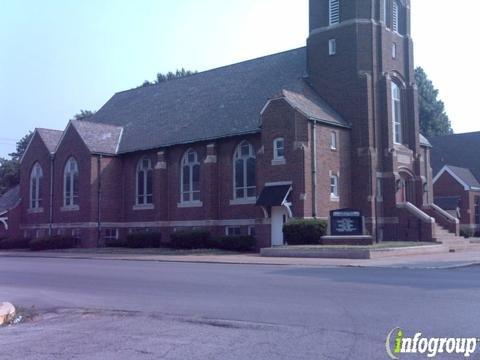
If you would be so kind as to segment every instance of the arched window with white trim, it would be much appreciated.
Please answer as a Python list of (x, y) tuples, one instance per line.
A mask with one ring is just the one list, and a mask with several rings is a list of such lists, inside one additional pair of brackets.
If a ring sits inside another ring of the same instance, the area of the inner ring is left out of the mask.
[(152, 163), (150, 159), (146, 157), (139, 160), (137, 165), (136, 176), (136, 205), (146, 205), (153, 204), (153, 174)]
[(77, 161), (72, 157), (70, 157), (65, 166), (64, 173), (64, 207), (73, 207), (79, 205), (79, 170)]
[(39, 163), (35, 163), (32, 169), (30, 177), (30, 209), (38, 209), (42, 208), (42, 190), (43, 172), (42, 168)]
[(400, 144), (403, 142), (403, 138), (402, 103), (402, 95), (400, 87), (394, 82), (392, 82), (391, 91), (392, 111), (392, 115), (393, 137), (394, 143)]
[(193, 149), (189, 149), (183, 156), (181, 164), (182, 168), (181, 175), (181, 203), (188, 203), (200, 201), (200, 164), (198, 160), (198, 154)]
[(248, 141), (244, 141), (238, 145), (234, 155), (234, 195), (235, 199), (256, 199), (256, 159), (253, 146)]

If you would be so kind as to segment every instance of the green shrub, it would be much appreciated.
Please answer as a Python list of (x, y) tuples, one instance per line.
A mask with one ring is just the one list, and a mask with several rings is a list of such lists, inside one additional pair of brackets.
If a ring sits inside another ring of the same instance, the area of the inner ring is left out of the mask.
[(256, 242), (254, 236), (225, 236), (218, 238), (212, 239), (210, 242), (212, 247), (218, 249), (230, 251), (247, 252), (255, 250)]
[(77, 243), (77, 239), (67, 236), (51, 236), (53, 237), (48, 237), (40, 239), (37, 239), (30, 241), (29, 246), (30, 250), (35, 251), (49, 250), (60, 249), (67, 249), (74, 248)]
[(105, 247), (114, 248), (119, 248), (126, 247), (126, 241), (118, 239), (113, 240), (113, 239), (111, 240), (105, 240)]
[(4, 250), (15, 249), (28, 249), (29, 247), (29, 242), (32, 240), (23, 238), (17, 239), (13, 239), (5, 238), (0, 240), (0, 249)]
[(460, 235), (467, 239), (473, 237), (475, 233), (473, 229), (469, 228), (465, 228), (460, 231)]
[(161, 237), (162, 239), (161, 233), (157, 232), (140, 232), (138, 233), (132, 233), (127, 235), (125, 242), (121, 242), (116, 239), (116, 246), (121, 245), (127, 248), (139, 249), (142, 248), (159, 248), (161, 245)]
[(301, 219), (299, 220), (294, 220), (284, 225), (283, 230), (285, 242), (289, 245), (312, 245), (321, 244), (321, 237), (326, 235), (327, 231), (327, 222), (323, 220), (318, 220), (314, 219), (310, 220), (305, 220)]
[(205, 230), (183, 230), (181, 231), (173, 232), (170, 236), (170, 242), (167, 246), (178, 249), (202, 249), (211, 247), (210, 238), (210, 232)]

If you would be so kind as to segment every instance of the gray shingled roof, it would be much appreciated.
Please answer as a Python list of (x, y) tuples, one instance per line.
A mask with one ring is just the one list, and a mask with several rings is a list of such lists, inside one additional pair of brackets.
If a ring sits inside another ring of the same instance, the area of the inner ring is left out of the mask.
[(35, 129), (39, 135), (50, 153), (54, 153), (63, 133), (63, 131), (47, 129), (39, 128)]
[(476, 177), (474, 175), (469, 169), (452, 166), (451, 165), (447, 165), (448, 168), (469, 187), (480, 188), (480, 184)]
[(17, 204), (20, 199), (20, 186), (15, 186), (15, 187), (6, 192), (5, 194), (0, 197), (0, 213), (7, 211), (12, 208)]
[[(244, 134), (260, 132), (260, 113), (267, 100), (280, 96), (285, 89), (302, 93), (305, 87), (304, 76), (306, 69), (306, 48), (301, 48), (204, 72), (198, 74), (152, 86), (143, 87), (119, 93), (113, 96), (89, 121), (120, 126), (124, 129), (119, 151), (122, 153)], [(327, 105), (323, 102), (315, 104), (322, 108)], [(326, 113), (332, 112), (327, 108)]]
[(426, 137), (421, 134), (419, 134), (420, 141), (420, 145), (428, 147), (432, 147), (431, 143), (429, 141)]
[[(96, 123), (82, 120), (72, 120), (71, 124), (77, 131), (82, 138), (88, 149), (93, 153), (100, 154), (113, 155), (117, 153), (123, 130), (121, 127), (105, 124)], [(138, 142), (142, 142), (141, 137)]]
[(290, 105), (310, 119), (341, 126), (349, 127), (351, 125), (342, 119), (342, 117), (326, 104), (309, 86), (305, 84), (304, 88), (300, 91), (283, 90), (282, 93), (285, 99)]
[(437, 174), (445, 165), (449, 165), (468, 169), (472, 172), (476, 179), (480, 179), (480, 157), (478, 156), (480, 149), (480, 132), (475, 132), (473, 133), (457, 134), (431, 138), (430, 141), (433, 147), (431, 156), (432, 166), (434, 174)]

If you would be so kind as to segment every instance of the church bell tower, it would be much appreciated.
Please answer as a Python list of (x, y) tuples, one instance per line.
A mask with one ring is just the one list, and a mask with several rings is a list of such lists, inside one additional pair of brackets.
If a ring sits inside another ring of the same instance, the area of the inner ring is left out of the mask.
[(410, 33), (410, 0), (310, 0), (310, 31), (307, 43), (308, 61), (307, 67), (308, 79), (313, 88), (339, 113), (351, 124), (352, 206), (363, 211), (367, 221), (369, 231), (379, 240), (386, 236), (390, 239), (403, 237), (393, 224), (398, 216), (398, 205), (409, 202), (420, 208), (425, 200), (424, 193), (427, 180), (419, 139), (418, 102), (414, 75), (413, 44)]

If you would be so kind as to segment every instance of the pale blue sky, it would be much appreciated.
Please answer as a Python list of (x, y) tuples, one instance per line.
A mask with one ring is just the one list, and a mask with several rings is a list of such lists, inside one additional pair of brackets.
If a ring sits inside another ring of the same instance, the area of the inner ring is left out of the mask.
[[(135, 0), (0, 0), (0, 148), (0, 157), (12, 151), (16, 140), (35, 127), (63, 129), (70, 117), (81, 109), (97, 110), (116, 92), (137, 86), (147, 79), (153, 80), (156, 73), (183, 67), (200, 71), (297, 47), (304, 46), (308, 31), (307, 0)], [(414, 33), (417, 65), (422, 65), (440, 89), (456, 131), (460, 132), (480, 130), (476, 108), (476, 86), (480, 81), (479, 73), (469, 71), (476, 68), (479, 53), (476, 24), (480, 6), (476, 0), (456, 0), (454, 7), (449, 0), (412, 0)], [(461, 4), (470, 6), (467, 13)]]

